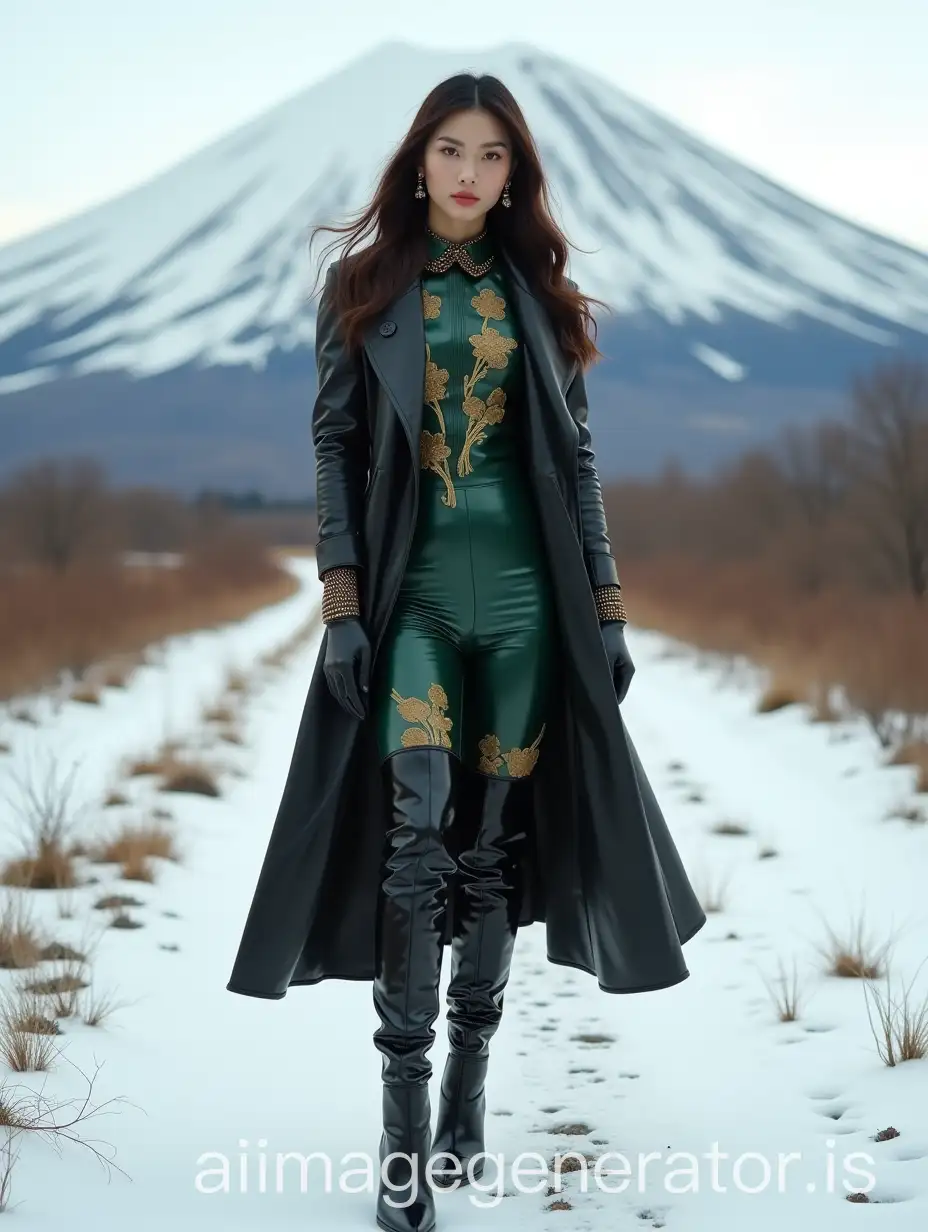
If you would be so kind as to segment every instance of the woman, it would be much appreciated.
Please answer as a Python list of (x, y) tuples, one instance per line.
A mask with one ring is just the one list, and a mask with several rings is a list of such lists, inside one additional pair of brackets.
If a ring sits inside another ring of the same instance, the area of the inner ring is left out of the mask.
[[(460, 1183), (481, 1174), (489, 1042), (499, 1026), (515, 937), (521, 924), (544, 920), (550, 961), (588, 971), (608, 993), (667, 988), (688, 976), (680, 946), (706, 922), (618, 710), (635, 671), (623, 637), (626, 617), (591, 446), (583, 370), (599, 353), (588, 335), (591, 303), (564, 274), (568, 244), (552, 219), (538, 152), (515, 99), (497, 78), (462, 74), (440, 83), (425, 100), (358, 222), (332, 230), (350, 236), (341, 258), (329, 268), (317, 320), (318, 393), (313, 413), (318, 513), (317, 560), (325, 630), (290, 770), (229, 987), (248, 996), (283, 997), (289, 986), (333, 978), (372, 980), (383, 1075), (383, 1124), (380, 1154), (403, 1153), (377, 1195), (377, 1223), (394, 1232), (431, 1229), (436, 1215), (425, 1163), (440, 1152), (434, 1185)], [(449, 1047), (433, 1139), (428, 1085), (443, 949), (452, 947), (447, 1009)]]

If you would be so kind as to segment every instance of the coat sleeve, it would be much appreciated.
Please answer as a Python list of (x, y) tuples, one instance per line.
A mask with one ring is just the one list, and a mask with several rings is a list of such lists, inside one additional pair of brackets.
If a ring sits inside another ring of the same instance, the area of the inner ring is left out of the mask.
[(596, 467), (588, 421), (588, 400), (583, 370), (579, 367), (567, 391), (566, 399), (569, 411), (578, 429), (578, 465), (583, 554), (592, 587), (620, 583), (609, 537), (600, 481)]
[(363, 498), (370, 462), (371, 445), (367, 421), (362, 360), (359, 354), (350, 352), (343, 341), (333, 303), (335, 264), (328, 269), (317, 312), (315, 349), (318, 389), (312, 415), (312, 434), (316, 465), (316, 494), (318, 529), (316, 552), (317, 572), (320, 579), (326, 570), (338, 566), (363, 566), (361, 530)]
[[(588, 421), (588, 399), (582, 366), (577, 371), (567, 391), (566, 398), (568, 409), (578, 429), (578, 466), (583, 553), (592, 587), (619, 583), (616, 564), (612, 553), (603, 503), (601, 485), (596, 467)], [(573, 290), (578, 290), (578, 284), (568, 277), (566, 281)]]

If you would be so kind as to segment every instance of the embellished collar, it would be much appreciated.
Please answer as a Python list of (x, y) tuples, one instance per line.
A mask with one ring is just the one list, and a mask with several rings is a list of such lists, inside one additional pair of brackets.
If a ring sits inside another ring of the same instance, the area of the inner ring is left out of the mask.
[(475, 277), (481, 276), (487, 272), (493, 263), (495, 254), (493, 241), (486, 227), (478, 236), (467, 241), (459, 243), (451, 241), (426, 228), (428, 245), (428, 258), (424, 268), (431, 273), (444, 273), (455, 263), (468, 274)]

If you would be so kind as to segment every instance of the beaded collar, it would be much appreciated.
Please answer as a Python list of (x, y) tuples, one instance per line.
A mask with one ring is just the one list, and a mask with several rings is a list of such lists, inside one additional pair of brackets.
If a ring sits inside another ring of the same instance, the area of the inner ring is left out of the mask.
[(434, 273), (444, 273), (456, 262), (469, 276), (480, 277), (489, 270), (494, 260), (493, 242), (486, 227), (479, 235), (468, 241), (459, 243), (450, 241), (426, 227), (428, 242), (428, 251), (429, 257), (424, 267), (428, 271)]

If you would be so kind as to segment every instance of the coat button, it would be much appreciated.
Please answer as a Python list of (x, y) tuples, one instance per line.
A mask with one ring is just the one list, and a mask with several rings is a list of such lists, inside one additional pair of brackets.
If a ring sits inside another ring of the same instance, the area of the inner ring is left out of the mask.
[(379, 331), (382, 336), (387, 337), (391, 336), (396, 332), (397, 326), (395, 322), (391, 320), (387, 320), (380, 325)]

